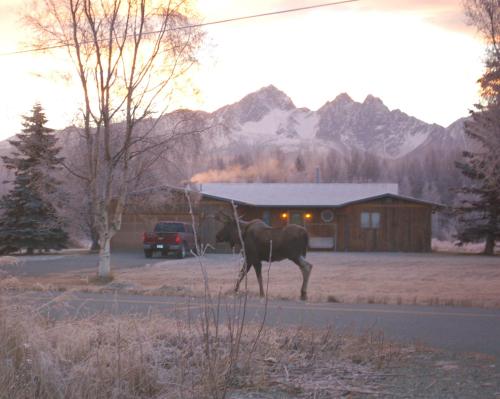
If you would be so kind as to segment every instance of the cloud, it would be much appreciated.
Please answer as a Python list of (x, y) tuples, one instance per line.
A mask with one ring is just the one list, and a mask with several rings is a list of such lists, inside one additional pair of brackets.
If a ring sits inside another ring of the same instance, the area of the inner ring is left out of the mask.
[[(471, 34), (475, 29), (467, 25), (463, 8), (460, 1), (454, 0), (407, 0), (403, 1), (399, 0), (361, 0), (357, 2), (343, 4), (336, 6), (326, 7), (322, 10), (337, 11), (339, 12), (351, 10), (374, 12), (401, 13), (409, 13), (418, 14), (431, 23), (445, 29)], [(266, 2), (266, 10), (262, 9), (261, 12), (272, 10), (303, 7), (305, 3), (301, 0), (272, 0)], [(264, 6), (262, 2), (261, 8)]]
[(463, 8), (460, 1), (454, 0), (408, 0), (403, 2), (399, 0), (378, 0), (376, 1), (360, 1), (360, 9), (365, 10), (391, 12), (416, 13), (421, 15), (430, 22), (441, 27), (450, 30), (470, 33), (474, 30), (466, 23), (466, 19)]

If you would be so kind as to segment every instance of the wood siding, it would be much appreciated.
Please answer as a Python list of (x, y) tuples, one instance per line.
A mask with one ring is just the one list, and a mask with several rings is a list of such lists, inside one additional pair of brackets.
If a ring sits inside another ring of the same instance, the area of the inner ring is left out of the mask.
[(143, 233), (152, 231), (156, 223), (163, 220), (168, 221), (176, 221), (191, 222), (191, 217), (189, 213), (165, 213), (161, 214), (123, 214), (121, 230), (115, 234), (111, 241), (111, 246), (112, 250), (143, 250)]
[[(238, 206), (238, 213), (246, 220), (263, 219), (265, 211), (270, 217), (270, 224), (274, 227), (281, 227), (289, 221), (281, 217), (282, 213), (311, 213), (312, 217), (303, 223), (311, 237), (318, 242), (328, 243), (323, 249), (342, 251), (385, 251), (408, 252), (427, 252), (431, 250), (431, 220), (432, 206), (408, 200), (389, 198), (381, 198), (376, 200), (356, 203), (339, 208), (330, 208), (334, 214), (333, 221), (326, 223), (321, 220), (321, 212), (326, 208), (272, 208), (245, 206)], [(172, 200), (168, 204), (159, 202), (153, 210), (150, 206), (142, 209), (144, 202), (135, 207), (129, 207), (123, 218), (122, 230), (112, 239), (112, 248), (122, 250), (142, 250), (142, 236), (145, 231), (151, 231), (157, 221), (164, 220), (191, 221), (191, 216), (185, 207), (172, 207)], [(221, 225), (213, 216), (222, 209), (227, 215), (233, 213), (231, 204), (227, 201), (203, 198), (195, 205), (196, 225), (200, 244), (209, 244), (218, 252), (230, 252), (228, 244), (216, 243), (215, 237)], [(361, 216), (363, 212), (371, 214), (377, 213), (380, 217), (378, 227), (362, 227)], [(178, 202), (186, 201), (181, 196)]]
[[(429, 252), (431, 248), (431, 217), (432, 211), (431, 206), (407, 201), (382, 199), (376, 201), (353, 204), (337, 210), (338, 227), (339, 231), (337, 246), (337, 251), (390, 251), (413, 252)], [(377, 228), (361, 226), (361, 216), (362, 212), (371, 213), (379, 213), (381, 222)]]

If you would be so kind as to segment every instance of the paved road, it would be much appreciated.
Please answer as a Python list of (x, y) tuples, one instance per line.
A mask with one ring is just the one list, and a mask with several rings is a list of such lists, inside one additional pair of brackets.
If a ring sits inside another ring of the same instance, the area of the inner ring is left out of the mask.
[[(97, 269), (98, 261), (98, 254), (85, 252), (67, 253), (60, 254), (28, 256), (21, 256), (17, 257), (20, 264), (15, 267), (9, 267), (9, 273), (13, 275), (38, 276), (55, 273), (88, 269)], [(143, 267), (147, 264), (153, 264), (177, 258), (171, 256), (167, 257), (157, 257), (150, 259), (146, 259), (141, 251), (124, 252), (113, 253), (111, 259), (111, 266), (113, 270), (127, 268)]]
[[(315, 327), (322, 327), (332, 325), (340, 329), (353, 328), (358, 331), (372, 328), (382, 330), (387, 338), (401, 342), (416, 342), (456, 352), (478, 352), (496, 356), (500, 361), (500, 310), (451, 307), (435, 307), (384, 305), (315, 304), (289, 301), (270, 301), (266, 321), (267, 325), (303, 325)], [(83, 317), (103, 312), (118, 314), (137, 314), (160, 313), (168, 316), (185, 317), (188, 310), (191, 317), (195, 317), (201, 306), (200, 299), (180, 297), (157, 297), (104, 294), (75, 294), (61, 301), (49, 302), (54, 294), (40, 293), (25, 294), (22, 300), (36, 303), (40, 310), (55, 318), (68, 317)], [(248, 305), (248, 318), (255, 322), (261, 321), (264, 313), (264, 302), (251, 299)], [(235, 299), (223, 299), (230, 304), (234, 304)], [(227, 311), (224, 304), (221, 308), (222, 315)], [(20, 297), (16, 297), (12, 300), (18, 301)]]

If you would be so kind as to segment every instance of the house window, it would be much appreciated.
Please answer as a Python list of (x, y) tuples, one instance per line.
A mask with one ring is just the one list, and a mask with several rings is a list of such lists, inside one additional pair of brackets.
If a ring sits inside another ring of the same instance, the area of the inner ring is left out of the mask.
[(302, 212), (290, 212), (290, 218), (289, 223), (303, 226), (304, 224), (303, 216)]
[(326, 223), (328, 223), (332, 222), (334, 218), (334, 214), (332, 210), (328, 209), (326, 209), (321, 211), (321, 220)]
[(370, 228), (370, 213), (366, 212), (362, 212), (361, 215), (361, 227), (364, 228)]
[(363, 212), (362, 211), (360, 220), (361, 222), (361, 227), (365, 229), (372, 228), (376, 229), (381, 227), (380, 226), (380, 213), (378, 212)]
[(262, 219), (266, 224), (271, 225), (271, 215), (270, 210), (264, 210), (262, 214)]

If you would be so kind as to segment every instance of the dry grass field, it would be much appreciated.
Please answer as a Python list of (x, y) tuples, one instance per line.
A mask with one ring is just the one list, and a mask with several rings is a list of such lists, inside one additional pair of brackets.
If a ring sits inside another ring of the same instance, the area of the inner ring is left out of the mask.
[[(425, 347), (397, 345), (387, 340), (382, 333), (371, 329), (360, 335), (348, 330), (271, 327), (239, 323), (240, 317), (233, 318), (230, 323), (217, 323), (213, 314), (187, 322), (150, 315), (145, 317), (95, 315), (85, 319), (49, 320), (39, 314), (37, 310), (6, 299), (18, 289), (103, 291), (118, 290), (151, 294), (204, 295), (204, 271), (212, 292), (230, 294), (240, 266), (239, 256), (212, 254), (201, 258), (165, 259), (158, 263), (140, 268), (115, 270), (114, 280), (106, 285), (95, 282), (91, 272), (71, 272), (38, 277), (9, 277), (8, 272), (0, 276), (0, 288), (7, 292), (0, 296), (0, 398), (155, 398), (272, 399), (349, 397), (354, 398), (417, 397), (441, 398), (444, 391), (455, 397), (481, 398), (494, 396), (498, 389), (498, 373), (492, 357), (469, 354), (459, 357)], [(314, 266), (309, 288), (310, 301), (325, 301), (467, 305), (500, 307), (500, 258), (469, 255), (423, 254), (373, 254), (313, 252), (307, 255)], [(269, 297), (298, 300), (301, 275), (297, 266), (288, 261), (264, 265), (264, 281), (269, 280)], [(248, 279), (249, 294), (255, 296), (259, 293), (253, 270)]]
[[(307, 258), (314, 266), (309, 285), (309, 300), (317, 302), (376, 303), (500, 307), (500, 257), (487, 257), (478, 255), (433, 253), (428, 254), (380, 253), (344, 253), (310, 252)], [(201, 258), (192, 257), (181, 260), (167, 258), (162, 262), (139, 268), (115, 270), (113, 282), (107, 285), (93, 283), (92, 272), (75, 272), (39, 277), (10, 278), (6, 275), (0, 281), (0, 287), (13, 288), (98, 291), (114, 289), (131, 292), (138, 292), (153, 295), (204, 295), (204, 286), (202, 268), (206, 271), (211, 293), (231, 294), (240, 266), (239, 256), (227, 254), (209, 254)], [(273, 263), (269, 269), (268, 264), (263, 265), (264, 284), (269, 279), (269, 297), (298, 300), (302, 276), (297, 266), (289, 260)], [(251, 295), (258, 295), (258, 288), (255, 274), (252, 269), (248, 277), (248, 288)]]
[(206, 311), (207, 316), (189, 323), (157, 316), (141, 317), (99, 315), (86, 319), (53, 321), (40, 316), (33, 308), (8, 305), (0, 295), (0, 398), (11, 399), (38, 398), (42, 399), (157, 398), (187, 399), (300, 398), (362, 397), (383, 394), (384, 368), (414, 353), (414, 349), (388, 343), (379, 332), (369, 331), (361, 335), (353, 335), (330, 328), (321, 330), (301, 328), (262, 328), (258, 325), (247, 325), (235, 318), (229, 324), (213, 322), (211, 310)]

